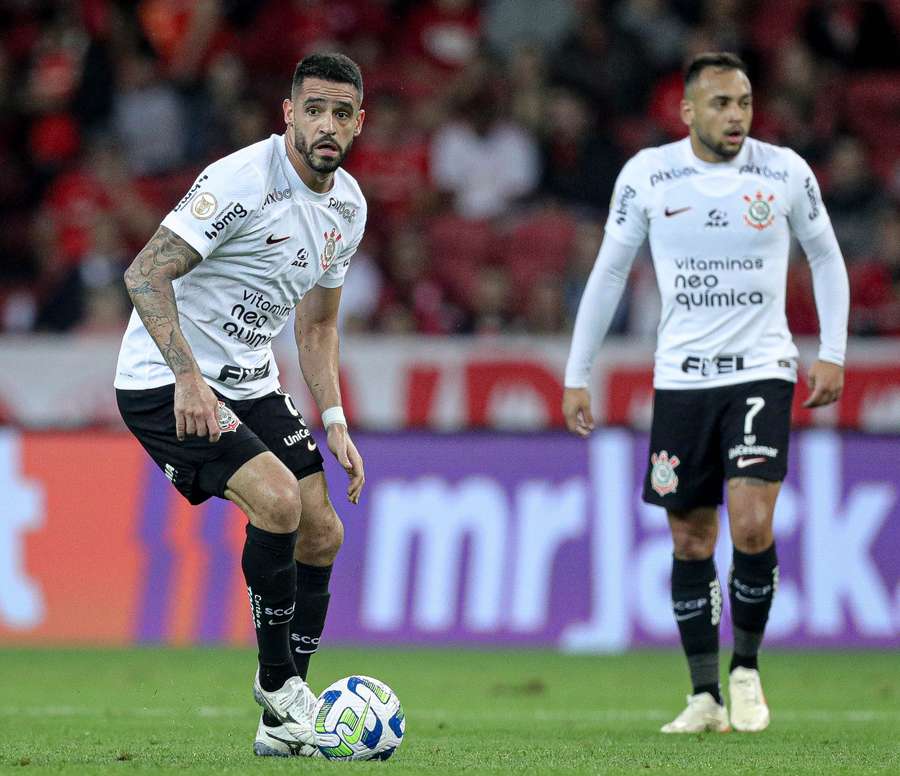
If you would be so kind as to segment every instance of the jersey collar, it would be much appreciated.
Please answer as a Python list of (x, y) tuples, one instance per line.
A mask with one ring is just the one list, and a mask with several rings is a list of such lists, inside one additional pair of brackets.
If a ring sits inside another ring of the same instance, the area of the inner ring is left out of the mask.
[(740, 168), (745, 164), (749, 156), (750, 151), (749, 146), (751, 140), (749, 136), (745, 139), (741, 149), (737, 156), (726, 162), (708, 162), (701, 159), (694, 154), (691, 144), (689, 135), (682, 142), (687, 165), (706, 172), (726, 171), (730, 168)]

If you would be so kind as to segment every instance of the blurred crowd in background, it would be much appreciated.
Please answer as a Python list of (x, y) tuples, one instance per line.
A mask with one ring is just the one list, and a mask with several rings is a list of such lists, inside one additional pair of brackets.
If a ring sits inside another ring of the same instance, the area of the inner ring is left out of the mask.
[[(851, 334), (900, 336), (900, 3), (854, 0), (124, 0), (5, 0), (0, 18), (0, 332), (119, 332), (130, 310), (120, 274), (207, 162), (283, 130), (281, 107), (296, 60), (313, 51), (340, 50), (358, 61), (365, 77), (366, 124), (346, 162), (370, 202), (367, 235), (352, 264), (342, 302), (345, 331), (424, 334), (563, 333), (569, 330), (600, 243), (611, 191), (620, 166), (637, 150), (685, 136), (678, 112), (684, 63), (700, 51), (733, 50), (747, 61), (755, 92), (754, 137), (798, 150), (815, 169), (849, 268), (852, 293)], [(640, 256), (614, 324), (614, 333), (651, 335), (658, 319), (658, 298), (648, 257)], [(798, 255), (789, 274), (789, 319), (795, 335), (818, 331), (808, 269)]]

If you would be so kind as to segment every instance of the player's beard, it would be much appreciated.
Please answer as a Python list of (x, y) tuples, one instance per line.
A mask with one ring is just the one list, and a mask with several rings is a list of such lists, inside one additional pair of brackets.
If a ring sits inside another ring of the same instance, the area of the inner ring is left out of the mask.
[(333, 158), (315, 158), (315, 145), (311, 148), (307, 146), (303, 138), (299, 134), (298, 129), (295, 125), (293, 136), (294, 146), (306, 165), (315, 172), (325, 174), (333, 172), (340, 167), (343, 161), (353, 144), (353, 138), (343, 150), (335, 139), (329, 140), (338, 150), (338, 154)]
[(701, 144), (718, 156), (722, 161), (728, 161), (737, 156), (740, 152), (746, 139), (746, 135), (742, 135), (741, 139), (734, 150), (721, 141), (717, 142), (703, 132), (697, 131), (697, 137)]

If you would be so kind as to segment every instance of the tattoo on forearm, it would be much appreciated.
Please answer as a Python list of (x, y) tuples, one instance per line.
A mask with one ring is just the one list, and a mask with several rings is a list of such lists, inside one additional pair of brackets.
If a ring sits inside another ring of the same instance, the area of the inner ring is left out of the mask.
[(126, 287), (137, 312), (170, 368), (177, 375), (190, 371), (194, 363), (189, 347), (180, 329), (172, 280), (186, 274), (201, 261), (200, 255), (184, 241), (162, 225), (135, 259), (125, 274)]

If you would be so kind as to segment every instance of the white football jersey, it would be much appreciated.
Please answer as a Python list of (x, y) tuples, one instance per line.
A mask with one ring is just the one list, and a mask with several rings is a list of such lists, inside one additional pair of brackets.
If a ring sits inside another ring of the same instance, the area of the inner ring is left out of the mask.
[(800, 240), (812, 239), (828, 227), (829, 221), (814, 174), (804, 160), (792, 150), (747, 138), (738, 156), (726, 163), (707, 163), (694, 156), (688, 137), (680, 141), (639, 152), (624, 167), (615, 185), (606, 231), (620, 242), (637, 247), (648, 237), (662, 302), (653, 380), (656, 388), (701, 388), (769, 378), (796, 379), (798, 352), (789, 332), (785, 314), (785, 294), (791, 232)]
[[(298, 301), (317, 284), (331, 289), (342, 285), (348, 265), (362, 238), (366, 220), (366, 202), (354, 178), (341, 168), (335, 172), (333, 189), (321, 195), (307, 188), (288, 159), (282, 134), (268, 138), (221, 159), (207, 167), (162, 223), (198, 251), (204, 259), (190, 273), (173, 281), (180, 324), (206, 381), (228, 398), (243, 399), (264, 395), (278, 387), (278, 370), (271, 351), (271, 340), (280, 332)], [(119, 353), (115, 388), (144, 389), (173, 383), (175, 377), (134, 310)]]

